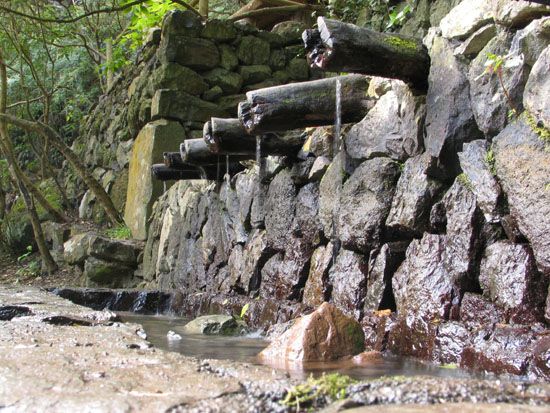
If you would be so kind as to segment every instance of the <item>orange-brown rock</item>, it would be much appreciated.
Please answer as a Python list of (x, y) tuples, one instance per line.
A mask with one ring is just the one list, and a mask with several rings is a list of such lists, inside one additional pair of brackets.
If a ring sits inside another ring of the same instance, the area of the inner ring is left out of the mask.
[(278, 364), (288, 362), (293, 363), (336, 360), (348, 356), (356, 355), (364, 350), (364, 334), (360, 325), (356, 320), (343, 314), (338, 308), (331, 304), (325, 302), (314, 312), (298, 319), (293, 327), (277, 338), (264, 350), (259, 355), (260, 359), (270, 364)]

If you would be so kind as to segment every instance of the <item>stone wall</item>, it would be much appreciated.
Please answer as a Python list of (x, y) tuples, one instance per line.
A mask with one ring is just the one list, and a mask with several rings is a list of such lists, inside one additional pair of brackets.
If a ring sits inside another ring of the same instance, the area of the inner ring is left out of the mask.
[[(199, 294), (265, 300), (301, 305), (301, 312), (328, 300), (362, 322), (370, 347), (441, 363), (451, 363), (483, 370), (550, 379), (548, 362), (550, 307), (548, 288), (550, 273), (550, 154), (548, 150), (548, 72), (550, 29), (550, 8), (526, 2), (465, 0), (443, 13), (441, 23), (428, 30), (420, 6), (410, 26), (422, 22), (427, 33), (424, 40), (432, 61), (427, 95), (417, 95), (400, 81), (372, 78), (368, 94), (378, 98), (377, 104), (360, 123), (343, 128), (344, 151), (332, 154), (332, 128), (308, 129), (310, 137), (302, 159), (268, 158), (267, 173), (260, 182), (255, 166), (225, 182), (177, 182), (154, 205), (139, 279), (142, 286), (181, 290), (189, 297)], [(496, 74), (485, 73), (489, 53), (506, 56), (501, 67), (502, 83)], [(259, 42), (245, 34), (240, 42)], [(261, 63), (246, 59), (247, 66)], [(440, 2), (430, 2), (439, 11)]]

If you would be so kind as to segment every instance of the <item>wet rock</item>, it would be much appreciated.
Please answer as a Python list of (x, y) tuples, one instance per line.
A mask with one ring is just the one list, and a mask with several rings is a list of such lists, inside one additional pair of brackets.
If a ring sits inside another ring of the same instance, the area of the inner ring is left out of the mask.
[[(521, 113), (522, 107), (522, 98), (529, 71), (529, 67), (525, 64), (523, 55), (518, 51), (507, 56), (505, 64), (501, 64), (502, 78), (506, 92), (501, 85), (499, 77), (496, 73), (486, 73), (487, 67), (488, 54), (501, 55), (508, 55), (511, 43), (511, 36), (503, 33), (490, 41), (472, 62), (468, 76), (470, 83), (470, 94), (474, 115), (480, 130), (489, 136), (496, 136), (508, 123), (510, 110), (514, 109)], [(506, 96), (507, 91), (510, 101)]]
[(286, 169), (275, 176), (269, 187), (265, 204), (265, 224), (267, 235), (267, 239), (271, 246), (278, 250), (284, 250), (286, 245), (288, 236), (290, 232), (295, 213), (296, 205), (296, 188), (292, 180), (290, 170)]
[(494, 223), (499, 221), (502, 214), (500, 202), (502, 193), (501, 189), (494, 176), (494, 165), (489, 164), (489, 158), (486, 146), (486, 141), (482, 140), (476, 140), (465, 144), (462, 152), (459, 153), (460, 166), (466, 175), (471, 185), (471, 190), (475, 194), (478, 205), (484, 213), (485, 220), (490, 223)]
[(425, 233), (421, 240), (413, 240), (407, 249), (405, 261), (394, 274), (392, 284), (399, 318), (404, 319), (417, 320), (422, 319), (424, 323), (434, 319), (444, 319), (448, 318), (453, 299), (455, 297), (453, 280), (444, 265), (447, 240), (445, 236), (435, 235)]
[(456, 59), (448, 41), (440, 37), (435, 37), (430, 50), (431, 63), (429, 77), (430, 86), (426, 99), (427, 110), (426, 121), (426, 137), (424, 142), (427, 152), (436, 157), (442, 157), (451, 161), (456, 161), (456, 152), (461, 151), (463, 143), (480, 137), (480, 133), (476, 125), (470, 102), (468, 78), (466, 76), (467, 67)]
[(366, 348), (376, 351), (384, 351), (387, 349), (388, 335), (394, 325), (396, 313), (392, 313), (388, 310), (384, 310), (368, 313), (367, 312), (361, 321), (365, 337)]
[[(165, 118), (174, 119), (184, 122), (190, 121), (205, 122), (212, 117), (222, 117), (226, 115), (221, 107), (211, 102), (208, 102), (194, 96), (176, 91), (160, 89), (155, 92), (152, 103), (151, 114), (153, 119)], [(180, 142), (184, 136), (182, 133), (179, 137)]]
[(463, 349), (470, 344), (470, 333), (461, 323), (451, 321), (442, 324), (439, 326), (435, 343), (436, 347), (435, 354), (436, 359), (441, 363), (446, 364), (454, 364), (459, 365), (461, 361)]
[(429, 176), (429, 171), (436, 164), (436, 159), (425, 153), (425, 154), (408, 159), (405, 163), (402, 174), (399, 178), (389, 214), (386, 223), (387, 228), (393, 233), (411, 236), (412, 235), (419, 236), (428, 229), (430, 212), (432, 205), (443, 189), (443, 184), (439, 181)]
[(344, 169), (345, 165), (345, 154), (341, 151), (333, 160), (323, 177), (320, 183), (319, 214), (319, 218), (323, 228), (325, 236), (330, 238), (335, 235), (336, 218), (338, 214), (343, 183), (346, 174)]
[(212, 69), (218, 66), (220, 62), (220, 58), (218, 50), (214, 42), (209, 40), (176, 35), (165, 37), (164, 36), (157, 52), (159, 59), (162, 63), (178, 63), (191, 69), (200, 71)]
[(437, 329), (438, 320), (427, 322), (423, 319), (412, 316), (405, 318), (398, 312), (398, 317), (392, 325), (388, 333), (387, 344), (387, 349), (394, 354), (413, 357), (426, 360), (435, 361)]
[(124, 278), (129, 278), (133, 275), (135, 268), (131, 266), (118, 262), (104, 260), (90, 256), (85, 260), (83, 277), (94, 285), (107, 286), (115, 288), (123, 286)]
[(472, 345), (465, 348), (462, 355), (461, 366), (471, 368), (475, 370), (491, 372), (499, 374), (507, 373), (518, 375), (526, 375), (529, 360), (530, 360), (534, 342), (536, 338), (536, 334), (530, 327), (522, 326), (497, 326), (493, 332), (481, 331), (473, 338)]
[(233, 22), (226, 20), (208, 19), (205, 24), (201, 32), (201, 37), (221, 42), (225, 42), (233, 40), (237, 37), (237, 30), (233, 23)]
[(347, 356), (358, 354), (364, 349), (364, 336), (360, 325), (355, 320), (346, 316), (334, 306), (328, 303), (323, 303), (316, 311), (297, 320), (293, 326), (281, 336), (273, 341), (267, 348), (260, 353), (259, 357), (266, 362), (281, 365), (289, 365), (306, 362), (335, 360)]
[(465, 293), (462, 299), (460, 308), (459, 319), (463, 322), (465, 326), (471, 330), (483, 327), (489, 327), (491, 330), (495, 324), (505, 322), (505, 315), (503, 311), (487, 299), (478, 294), (470, 293)]
[(252, 203), (255, 196), (256, 195), (258, 178), (256, 174), (252, 170), (248, 170), (238, 174), (235, 181), (235, 189), (239, 203), (239, 219), (245, 228), (250, 228), (250, 224), (251, 218), (250, 218)]
[(477, 55), (497, 33), (496, 25), (492, 24), (489, 24), (479, 29), (474, 33), (454, 50), (454, 54), (469, 57)]
[(319, 185), (316, 183), (312, 183), (306, 185), (300, 189), (296, 198), (296, 212), (292, 227), (292, 232), (296, 235), (305, 239), (305, 240), (313, 245), (317, 245), (320, 243), (322, 234), (322, 227), (318, 217), (319, 205)]
[(545, 319), (547, 323), (550, 323), (550, 285), (549, 287), (546, 302)]
[(265, 80), (270, 78), (272, 74), (271, 68), (266, 65), (253, 65), (251, 66), (242, 66), (239, 68), (239, 72), (243, 80), (243, 85), (249, 85), (261, 82)]
[[(532, 69), (528, 79), (523, 98), (523, 102), (526, 108), (535, 119), (535, 122), (541, 121), (548, 129), (550, 126), (550, 81), (548, 78), (548, 67), (550, 64), (550, 47), (547, 47), (540, 55)], [(549, 18), (547, 25), (550, 26), (550, 20)]]
[(356, 319), (360, 319), (362, 315), (366, 293), (368, 270), (368, 263), (366, 258), (362, 255), (355, 252), (342, 249), (339, 253), (334, 264), (330, 269), (329, 274), (329, 282), (332, 289), (330, 301), (339, 308), (347, 315), (352, 316)]
[(266, 230), (255, 230), (250, 235), (249, 240), (246, 244), (243, 251), (243, 256), (244, 264), (242, 272), (238, 274), (240, 277), (240, 284), (244, 290), (250, 292), (258, 289), (260, 285), (260, 276), (262, 268), (269, 258), (273, 256), (272, 250), (268, 245)]
[(184, 328), (184, 331), (189, 334), (199, 334), (214, 335), (218, 334), (225, 335), (233, 335), (238, 334), (239, 325), (235, 319), (231, 316), (223, 315), (208, 315), (199, 317), (186, 324)]
[(345, 138), (346, 149), (352, 158), (361, 159), (369, 159), (380, 156), (387, 156), (393, 159), (403, 161), (408, 157), (420, 154), (423, 149), (423, 132), (425, 112), (425, 98), (421, 96), (414, 96), (405, 84), (395, 81), (392, 89), (383, 95), (362, 121), (353, 126), (347, 134)]
[(267, 64), (270, 56), (270, 45), (266, 41), (253, 36), (246, 36), (242, 38), (237, 50), (237, 56), (242, 63), (246, 65), (262, 65)]
[(533, 349), (533, 356), (530, 362), (528, 374), (531, 379), (541, 380), (546, 382), (550, 381), (550, 335), (546, 329), (546, 334), (542, 335), (534, 344)]
[(33, 313), (29, 307), (22, 306), (16, 305), (5, 305), (0, 307), (0, 321), (10, 321), (16, 317), (23, 317), (33, 315)]
[(536, 269), (534, 259), (530, 250), (525, 245), (513, 244), (507, 241), (501, 241), (488, 246), (485, 250), (480, 269), (479, 281), (486, 296), (505, 310), (513, 322), (526, 324), (542, 318), (542, 312), (546, 295), (547, 282)]
[(395, 190), (395, 186), (400, 172), (397, 164), (388, 158), (375, 158), (362, 163), (345, 183), (341, 194), (338, 221), (338, 235), (346, 248), (360, 251), (364, 251), (378, 246), (381, 240), (384, 223), (388, 215)]
[(311, 181), (320, 181), (324, 175), (329, 166), (331, 162), (327, 157), (323, 156), (318, 156), (320, 157), (316, 157), (313, 165), (309, 173), (308, 178)]
[(545, 189), (550, 175), (550, 157), (545, 148), (545, 144), (523, 119), (519, 119), (516, 123), (511, 124), (496, 137), (493, 144), (496, 162), (495, 166), (499, 180), (507, 197), (511, 214), (516, 220), (520, 231), (529, 241), (534, 253), (538, 268), (543, 274), (550, 275), (550, 191)]
[(497, 23), (510, 28), (516, 28), (526, 26), (531, 21), (540, 17), (541, 16), (550, 14), (550, 7), (526, 1), (492, 0), (493, 12), (494, 18)]
[(476, 197), (469, 188), (471, 184), (463, 179), (457, 178), (443, 199), (446, 211), (446, 231), (445, 266), (452, 280), (461, 288), (468, 290), (476, 286), (475, 276), (480, 253), (481, 241), (479, 234), (483, 218), (481, 211), (478, 207)]
[(463, 39), (484, 25), (492, 21), (491, 3), (483, 0), (464, 0), (455, 7), (441, 20), (440, 25), (442, 34), (445, 38), (454, 39)]
[(210, 86), (218, 86), (222, 89), (225, 94), (237, 94), (240, 90), (243, 84), (243, 78), (238, 74), (227, 70), (222, 68), (217, 68), (205, 73), (203, 76)]
[(92, 234), (87, 232), (80, 234), (76, 235), (64, 243), (64, 261), (70, 265), (82, 264), (88, 255), (89, 240)]
[(333, 261), (334, 253), (335, 253), (333, 244), (331, 242), (326, 246), (320, 246), (312, 254), (309, 273), (305, 286), (302, 300), (304, 304), (314, 307), (318, 306), (325, 302), (329, 295), (328, 272)]
[(395, 310), (395, 300), (392, 288), (392, 276), (405, 258), (405, 252), (409, 242), (394, 242), (383, 245), (380, 249), (371, 251), (369, 259), (366, 295), (364, 309), (365, 313), (386, 309)]

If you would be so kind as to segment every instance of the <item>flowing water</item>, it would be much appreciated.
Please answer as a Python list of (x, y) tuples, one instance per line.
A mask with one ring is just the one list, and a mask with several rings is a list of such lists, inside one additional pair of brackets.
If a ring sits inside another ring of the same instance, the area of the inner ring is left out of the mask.
[[(261, 364), (256, 356), (269, 344), (259, 334), (237, 337), (185, 334), (182, 329), (189, 320), (183, 318), (167, 316), (149, 316), (132, 313), (120, 313), (121, 321), (141, 324), (147, 334), (147, 338), (155, 347), (202, 359), (213, 359), (228, 360), (256, 364)], [(297, 378), (305, 378), (310, 374), (319, 375), (325, 372), (337, 372), (348, 375), (357, 379), (362, 379), (393, 375), (405, 376), (422, 375), (441, 377), (474, 377), (470, 373), (454, 368), (445, 368), (400, 357), (385, 356), (366, 363), (360, 366), (352, 365), (350, 361), (346, 361), (319, 363), (310, 363), (305, 366), (284, 366), (291, 376)], [(178, 340), (168, 339), (167, 335), (170, 330), (179, 334), (182, 338)]]
[[(342, 112), (341, 103), (342, 92), (341, 87), (341, 82), (339, 78), (336, 80), (335, 93), (335, 118), (333, 134), (333, 158), (334, 160), (341, 150), (341, 110)], [(335, 266), (336, 258), (339, 252), (341, 244), (338, 232), (339, 223), (338, 220), (339, 216), (338, 212), (339, 202), (335, 202), (332, 211), (332, 233), (331, 240), (333, 247), (333, 254), (332, 265)], [(341, 192), (342, 186), (341, 182), (336, 189), (338, 196)]]

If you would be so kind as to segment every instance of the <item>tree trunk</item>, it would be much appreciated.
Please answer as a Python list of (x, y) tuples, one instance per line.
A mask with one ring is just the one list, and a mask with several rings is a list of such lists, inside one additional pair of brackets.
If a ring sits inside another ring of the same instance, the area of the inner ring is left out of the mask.
[(113, 43), (111, 38), (107, 38), (105, 41), (106, 51), (106, 64), (107, 68), (106, 83), (106, 90), (109, 91), (113, 84), (114, 75), (113, 70)]
[[(170, 167), (163, 164), (154, 164), (152, 167), (152, 172), (155, 178), (162, 181), (175, 180), (192, 180), (196, 179), (215, 180), (221, 180), (227, 171), (225, 164), (223, 169), (216, 166), (210, 166), (196, 167), (192, 170), (188, 169), (182, 169)], [(229, 163), (229, 173), (231, 177), (245, 168), (238, 163)]]
[[(186, 139), (180, 146), (180, 152), (183, 163), (198, 166), (209, 166), (221, 164), (225, 166), (226, 159), (226, 155), (219, 155), (212, 152), (210, 150), (204, 139)], [(248, 155), (238, 155), (230, 156), (230, 161), (234, 162), (255, 159), (255, 155), (250, 154)]]
[(199, 0), (199, 13), (202, 17), (207, 18), (208, 18), (209, 8), (209, 0)]
[[(238, 119), (231, 119), (211, 118), (211, 121), (205, 123), (204, 130), (204, 139), (212, 153), (223, 155), (256, 155), (257, 137), (248, 134), (242, 124)], [(287, 134), (279, 135), (272, 133), (262, 135), (262, 155), (280, 155), (285, 156), (297, 153), (305, 142), (304, 137), (300, 134)]]
[(427, 50), (420, 39), (397, 34), (381, 33), (339, 21), (319, 17), (317, 21), (318, 29), (306, 30), (303, 35), (307, 55), (311, 66), (334, 72), (350, 72), (399, 79), (411, 83), (414, 88), (423, 91), (427, 90), (430, 59)]
[(336, 118), (336, 84), (340, 81), (341, 89), (341, 123), (359, 122), (374, 105), (375, 101), (367, 97), (368, 79), (363, 75), (348, 75), (299, 83), (294, 83), (251, 91), (247, 93), (247, 103), (239, 103), (239, 119), (249, 134), (263, 134), (267, 132), (276, 132), (308, 127), (332, 125)]

